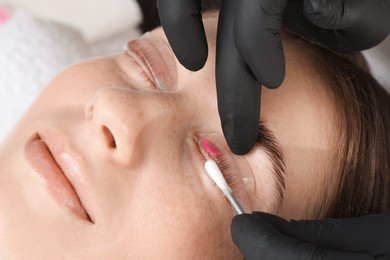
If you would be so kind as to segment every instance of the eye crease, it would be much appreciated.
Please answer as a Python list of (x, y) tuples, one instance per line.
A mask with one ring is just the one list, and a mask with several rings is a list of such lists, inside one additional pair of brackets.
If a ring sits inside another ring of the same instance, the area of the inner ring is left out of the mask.
[(129, 42), (125, 47), (125, 53), (133, 58), (139, 68), (143, 69), (140, 72), (145, 79), (148, 83), (152, 84), (155, 90), (162, 91), (173, 90), (175, 84), (174, 75), (175, 66), (171, 64), (172, 62), (166, 57), (167, 55), (162, 54), (160, 49), (145, 39), (140, 39)]
[[(155, 83), (154, 79), (142, 58), (140, 56), (139, 51), (133, 51), (133, 49), (130, 49), (130, 43), (126, 45), (125, 53), (132, 58), (130, 62), (134, 65), (136, 66), (136, 71), (138, 75), (142, 78), (143, 82), (140, 83), (142, 84), (146, 84), (149, 89), (154, 90), (160, 90), (160, 87)], [(149, 62), (145, 62), (151, 66), (153, 65)]]

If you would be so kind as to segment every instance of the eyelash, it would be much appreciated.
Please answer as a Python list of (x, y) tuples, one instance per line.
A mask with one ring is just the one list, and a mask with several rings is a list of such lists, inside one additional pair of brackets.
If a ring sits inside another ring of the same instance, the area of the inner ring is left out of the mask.
[[(227, 183), (231, 189), (233, 193), (238, 193), (245, 190), (244, 184), (243, 183), (239, 178), (240, 175), (233, 159), (234, 158), (228, 158), (230, 157), (227, 150), (226, 149), (222, 149), (222, 147), (216, 147), (219, 152), (219, 155), (215, 155), (211, 156), (207, 153), (207, 158), (209, 159), (213, 159), (217, 164), (221, 171)], [(199, 155), (203, 162), (205, 162), (205, 160), (204, 155), (200, 152), (202, 151), (198, 150)], [(216, 146), (215, 142), (213, 145)]]
[(227, 158), (226, 152), (222, 151), (221, 151), (220, 155), (215, 158), (217, 164), (226, 180), (227, 183), (231, 189), (233, 193), (237, 193), (242, 191), (244, 187), (242, 186), (242, 182), (240, 182), (238, 178), (237, 166), (233, 165), (233, 162), (231, 162), (231, 159)]
[(129, 50), (126, 55), (130, 55), (132, 60), (131, 61), (132, 64), (137, 67), (137, 73), (141, 76), (143, 80), (142, 84), (146, 83), (150, 89), (154, 90), (158, 90), (160, 89), (152, 74), (153, 73), (150, 69), (150, 67), (153, 71), (157, 66), (155, 65), (155, 61), (152, 56), (148, 53), (146, 48), (143, 48), (141, 53), (140, 49), (139, 51), (135, 50), (131, 51)]
[(140, 73), (143, 78), (147, 84), (149, 84), (153, 89), (157, 89), (157, 86), (155, 82), (150, 77), (146, 71), (139, 65), (138, 66), (140, 67), (141, 71)]
[[(154, 90), (158, 89), (157, 86), (156, 82), (154, 81), (144, 67), (136, 61), (135, 60), (131, 62), (140, 70), (137, 70), (138, 74), (141, 76), (144, 81), (143, 80), (142, 84), (145, 83), (149, 86), (147, 87), (149, 87)], [(153, 66), (153, 63), (148, 60), (147, 62), (150, 63), (150, 66)]]

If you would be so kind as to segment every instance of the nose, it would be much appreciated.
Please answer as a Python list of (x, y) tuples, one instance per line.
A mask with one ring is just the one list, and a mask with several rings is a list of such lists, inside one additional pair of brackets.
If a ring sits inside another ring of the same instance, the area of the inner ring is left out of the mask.
[(111, 88), (98, 91), (90, 101), (84, 106), (84, 115), (88, 125), (89, 136), (86, 138), (92, 138), (91, 142), (94, 148), (107, 155), (114, 157), (116, 161), (122, 164), (127, 164), (134, 163), (141, 160), (142, 156), (145, 156), (147, 147), (153, 147), (154, 142), (159, 142), (170, 139), (184, 132), (186, 124), (183, 120), (193, 119), (194, 104), (190, 106), (184, 102), (183, 98), (174, 93), (154, 92), (132, 91), (125, 89), (115, 89)]

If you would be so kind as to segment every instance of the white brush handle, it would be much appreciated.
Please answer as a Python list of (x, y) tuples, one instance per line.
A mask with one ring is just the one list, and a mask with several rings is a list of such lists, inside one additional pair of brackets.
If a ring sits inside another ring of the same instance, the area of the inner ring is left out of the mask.
[(233, 208), (236, 213), (236, 214), (241, 215), (239, 214), (244, 214), (244, 212), (240, 205), (231, 192), (226, 192), (226, 193), (224, 192), (225, 197), (227, 198)]
[(230, 188), (226, 182), (226, 181), (217, 164), (214, 160), (207, 160), (205, 164), (205, 168), (208, 174), (213, 180), (216, 184), (223, 192), (227, 191), (231, 191)]
[(205, 164), (205, 168), (208, 174), (216, 184), (222, 191), (225, 196), (228, 200), (236, 213), (237, 214), (243, 214), (244, 212), (241, 207), (240, 205), (233, 195), (232, 192), (225, 179), (217, 164), (214, 160), (207, 160)]

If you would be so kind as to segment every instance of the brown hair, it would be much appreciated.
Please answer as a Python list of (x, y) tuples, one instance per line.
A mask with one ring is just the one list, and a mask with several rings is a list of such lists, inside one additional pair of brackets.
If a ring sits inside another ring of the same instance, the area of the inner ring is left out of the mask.
[(338, 161), (335, 171), (339, 177), (339, 182), (331, 208), (325, 215), (329, 217), (349, 217), (360, 216), (375, 213), (390, 213), (390, 95), (385, 90), (373, 77), (370, 73), (361, 54), (357, 53), (343, 54), (313, 45), (317, 50), (319, 58), (320, 73), (324, 73), (330, 82), (329, 87), (334, 97), (338, 115), (340, 134), (336, 150)]
[(335, 131), (332, 136), (333, 164), (328, 166), (326, 173), (330, 175), (327, 180), (332, 190), (325, 190), (320, 198), (320, 202), (311, 209), (315, 216), (340, 218), (347, 217), (353, 217), (379, 213), (384, 214), (390, 213), (390, 95), (375, 79), (371, 74), (368, 66), (362, 54), (357, 52), (343, 53), (329, 49), (315, 42), (311, 42), (294, 34), (288, 33), (290, 40), (311, 59), (310, 63), (324, 80), (324, 86), (332, 99), (335, 107), (336, 122)]

